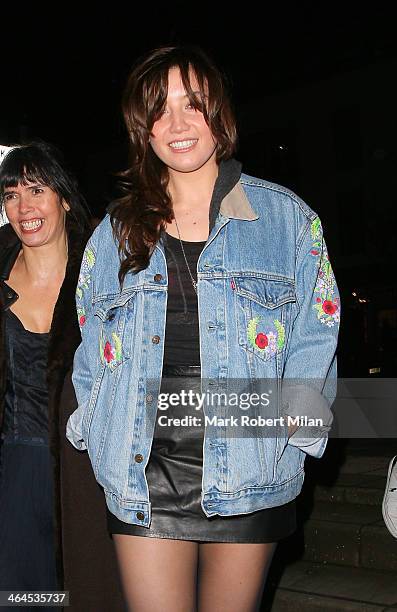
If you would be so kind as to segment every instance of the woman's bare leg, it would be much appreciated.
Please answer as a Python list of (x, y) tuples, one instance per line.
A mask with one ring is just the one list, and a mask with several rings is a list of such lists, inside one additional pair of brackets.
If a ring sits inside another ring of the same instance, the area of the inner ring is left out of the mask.
[(195, 612), (196, 606), (198, 546), (195, 542), (115, 534), (113, 535), (123, 588), (129, 612)]
[(256, 612), (259, 608), (263, 592), (264, 585), (274, 552), (277, 544), (245, 544), (223, 543), (200, 543), (199, 548), (198, 605), (198, 612)]

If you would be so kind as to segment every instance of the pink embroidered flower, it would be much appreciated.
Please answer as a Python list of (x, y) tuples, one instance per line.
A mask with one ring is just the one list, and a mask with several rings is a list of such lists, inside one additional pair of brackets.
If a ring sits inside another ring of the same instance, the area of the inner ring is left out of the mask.
[(104, 358), (106, 359), (107, 363), (110, 363), (114, 358), (114, 356), (112, 352), (112, 345), (107, 341), (104, 348)]
[(333, 303), (333, 302), (329, 300), (325, 300), (322, 305), (322, 308), (325, 313), (329, 315), (333, 315), (336, 311), (337, 309), (337, 305)]
[(255, 339), (255, 344), (259, 347), (257, 348), (263, 349), (267, 347), (269, 343), (268, 338), (265, 334), (262, 333), (258, 333)]
[(81, 317), (80, 315), (79, 322), (80, 326), (83, 327), (86, 321), (86, 316), (82, 315)]
[(321, 298), (317, 297), (316, 300), (317, 303), (321, 302)]
[(316, 256), (319, 255), (319, 251), (314, 249), (313, 249), (310, 251), (312, 255)]

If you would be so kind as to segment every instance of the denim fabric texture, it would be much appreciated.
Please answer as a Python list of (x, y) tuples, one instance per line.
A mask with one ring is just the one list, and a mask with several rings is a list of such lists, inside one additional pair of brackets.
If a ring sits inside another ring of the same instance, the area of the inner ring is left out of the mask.
[[(226, 437), (222, 426), (216, 436), (205, 436), (203, 453), (202, 509), (207, 516), (243, 514), (287, 503), (300, 493), (304, 477), (304, 461), (306, 454), (319, 457), (323, 454), (332, 417), (330, 406), (336, 390), (336, 351), (340, 303), (318, 216), (300, 199), (286, 188), (242, 174), (240, 180), (223, 200), (217, 218), (197, 263), (201, 367), (202, 381), (214, 381), (220, 388), (230, 380), (276, 380), (284, 391), (272, 409), (272, 416), (305, 414), (310, 417), (320, 416), (324, 424), (315, 435), (302, 426), (289, 439), (285, 425), (278, 436)], [(167, 265), (161, 240), (154, 250), (148, 268), (136, 274), (128, 273), (121, 289), (118, 280), (119, 256), (108, 215), (95, 231), (86, 248), (77, 291), (77, 309), (83, 340), (75, 355), (73, 380), (79, 407), (70, 417), (66, 436), (76, 448), (88, 451), (97, 480), (104, 489), (109, 510), (124, 522), (148, 526), (151, 520), (151, 510), (145, 468), (150, 456), (152, 436), (148, 434), (148, 419), (154, 425), (157, 406), (149, 389), (160, 387), (162, 373), (167, 301)]]

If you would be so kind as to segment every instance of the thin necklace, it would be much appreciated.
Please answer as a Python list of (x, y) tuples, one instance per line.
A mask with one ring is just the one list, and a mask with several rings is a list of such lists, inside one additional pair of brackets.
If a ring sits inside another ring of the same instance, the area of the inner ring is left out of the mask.
[(194, 278), (192, 274), (191, 270), (189, 266), (185, 252), (181, 238), (181, 237), (178, 225), (176, 219), (175, 215), (174, 217), (175, 223), (181, 248), (187, 269), (195, 292), (197, 295), (197, 283)]

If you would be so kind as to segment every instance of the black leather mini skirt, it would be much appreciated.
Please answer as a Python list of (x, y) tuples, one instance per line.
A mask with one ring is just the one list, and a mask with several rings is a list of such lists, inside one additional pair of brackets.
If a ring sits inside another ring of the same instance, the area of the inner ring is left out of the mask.
[[(275, 542), (292, 534), (296, 528), (296, 512), (295, 501), (276, 507), (264, 509), (248, 514), (224, 517), (220, 516), (207, 517), (201, 508), (203, 446), (204, 426), (174, 426), (160, 427), (158, 417), (155, 426), (151, 453), (146, 470), (152, 513), (151, 527), (127, 524), (121, 521), (107, 510), (108, 531), (112, 534), (126, 534), (140, 536), (175, 539), (203, 542), (266, 543)], [(179, 393), (183, 390), (201, 391), (200, 366), (164, 366), (161, 393)], [(181, 411), (173, 407), (167, 410), (168, 416), (181, 415)]]

